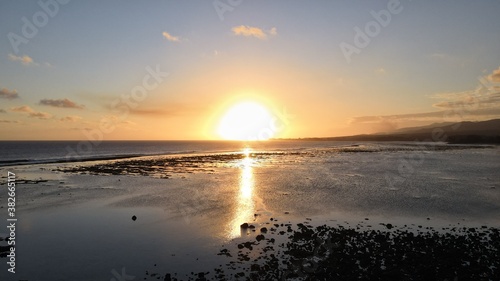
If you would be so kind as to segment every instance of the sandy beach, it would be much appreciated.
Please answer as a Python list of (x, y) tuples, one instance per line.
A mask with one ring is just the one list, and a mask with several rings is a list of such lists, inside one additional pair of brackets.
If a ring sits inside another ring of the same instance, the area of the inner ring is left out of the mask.
[[(415, 146), (356, 145), (342, 148), (273, 152), (245, 151), (218, 154), (162, 156), (75, 163), (31, 165), (2, 168), (2, 175), (8, 170), (16, 172), (18, 191), (18, 253), (19, 279), (34, 280), (81, 280), (107, 280), (123, 272), (141, 280), (270, 280), (327, 280), (331, 278), (378, 278), (386, 280), (410, 280), (472, 278), (498, 277), (498, 235), (500, 204), (500, 179), (494, 172), (498, 167), (498, 147), (444, 147), (431, 153)], [(425, 156), (413, 173), (403, 182), (391, 187), (384, 178), (384, 172), (396, 170), (401, 157), (416, 152)], [(66, 265), (57, 271), (52, 269), (59, 264)], [(7, 197), (3, 188), (1, 198)], [(466, 157), (468, 162), (457, 161)], [(81, 267), (91, 268), (82, 272)], [(448, 168), (436, 170), (436, 166)]]

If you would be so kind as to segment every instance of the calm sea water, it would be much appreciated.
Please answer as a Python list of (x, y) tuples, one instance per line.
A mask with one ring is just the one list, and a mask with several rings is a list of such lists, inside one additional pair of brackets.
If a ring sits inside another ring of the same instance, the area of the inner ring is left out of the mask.
[(93, 143), (89, 141), (0, 141), (0, 166), (6, 166), (24, 164), (47, 163), (53, 163), (71, 161), (78, 161), (102, 159), (111, 159), (120, 157), (154, 155), (171, 154), (200, 153), (225, 152), (239, 151), (247, 147), (254, 149), (267, 151), (282, 150), (291, 150), (348, 145), (348, 142), (281, 140), (261, 142), (222, 141), (106, 141), (99, 143)]

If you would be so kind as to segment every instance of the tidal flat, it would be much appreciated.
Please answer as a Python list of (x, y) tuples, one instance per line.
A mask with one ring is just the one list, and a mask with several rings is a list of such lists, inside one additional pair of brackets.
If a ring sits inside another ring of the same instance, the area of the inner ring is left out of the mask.
[[(240, 151), (211, 154), (137, 157), (128, 159), (2, 167), (2, 175), (11, 170), (17, 174), (18, 239), (18, 272), (14, 279), (3, 270), (0, 274), (3, 280), (108, 280), (124, 273), (139, 280), (270, 280), (327, 280), (334, 277), (343, 279), (402, 280), (448, 280), (470, 278), (498, 280), (498, 229), (500, 225), (500, 178), (497, 174), (500, 156), (498, 147), (441, 146), (437, 149), (409, 144), (388, 145), (362, 144), (339, 148), (303, 149), (280, 151)], [(6, 190), (1, 188), (2, 206), (5, 209)]]

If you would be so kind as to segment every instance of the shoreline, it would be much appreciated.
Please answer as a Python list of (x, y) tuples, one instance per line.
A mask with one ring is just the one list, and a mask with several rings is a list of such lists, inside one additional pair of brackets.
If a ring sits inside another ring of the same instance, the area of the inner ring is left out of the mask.
[[(157, 153), (144, 153), (138, 154), (138, 153), (114, 155), (101, 155), (81, 156), (77, 158), (68, 159), (67, 155), (63, 158), (31, 160), (25, 159), (18, 159), (4, 160), (0, 161), (0, 168), (12, 168), (18, 166), (50, 164), (61, 164), (84, 163), (96, 161), (105, 161), (122, 160), (146, 157), (178, 157), (201, 156), (207, 156), (221, 154), (241, 154), (245, 146), (238, 150), (177, 151)], [(365, 152), (357, 148), (361, 146), (392, 144), (413, 147), (419, 146), (418, 150), (431, 150), (436, 151), (460, 149), (494, 149), (499, 147), (498, 144), (490, 144), (480, 143), (476, 144), (462, 143), (429, 142), (413, 141), (385, 141), (367, 140), (347, 141), (317, 138), (311, 139), (283, 139), (269, 140), (272, 142), (289, 142), (300, 141), (324, 143), (330, 142), (336, 145), (329, 148), (336, 151), (348, 148), (352, 148), (352, 150), (345, 150), (345, 152)], [(275, 149), (257, 149), (257, 153), (285, 153), (290, 152), (286, 149)], [(328, 147), (320, 147), (317, 149), (324, 149), (328, 150)], [(109, 141), (110, 144), (115, 141)], [(312, 147), (308, 149), (316, 149)], [(245, 142), (241, 142), (243, 145)]]

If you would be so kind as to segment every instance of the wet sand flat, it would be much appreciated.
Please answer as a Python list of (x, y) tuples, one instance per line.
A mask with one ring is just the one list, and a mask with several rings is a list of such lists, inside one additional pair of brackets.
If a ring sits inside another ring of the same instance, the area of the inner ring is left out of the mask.
[[(416, 267), (412, 264), (425, 259), (421, 254), (408, 261), (404, 271), (397, 271), (401, 264), (386, 265), (381, 272), (378, 258), (389, 254), (373, 255), (370, 241), (387, 237), (378, 249), (398, 248), (403, 252), (410, 251), (400, 242), (421, 241), (427, 246), (448, 241), (447, 248), (466, 240), (484, 257), (471, 254), (471, 258), (498, 260), (491, 254), (498, 245), (487, 242), (496, 239), (500, 210), (500, 179), (495, 173), (499, 166), (497, 148), (442, 149), (438, 152), (409, 147), (364, 147), (354, 146), (344, 150), (332, 149), (286, 152), (237, 152), (224, 154), (146, 157), (83, 163), (53, 164), (12, 167), (18, 175), (19, 240), (19, 266), (25, 265), (16, 278), (33, 280), (65, 280), (109, 279), (124, 268), (128, 274), (142, 280), (173, 279), (184, 280), (234, 278), (262, 278), (276, 258), (282, 269), (272, 273), (291, 278), (304, 278), (310, 270), (302, 261), (315, 258), (324, 270), (321, 276), (333, 276), (341, 264), (338, 259), (351, 259), (352, 264), (363, 263), (362, 267), (352, 267), (351, 277), (366, 271), (368, 275), (404, 278), (412, 272), (426, 271), (428, 267)], [(346, 251), (335, 252), (323, 250), (321, 257), (314, 258), (316, 240), (326, 241), (335, 237)], [(411, 162), (413, 167), (401, 167), (402, 160), (415, 151), (424, 160)], [(403, 179), (392, 184), (385, 178), (395, 174)], [(463, 276), (482, 276), (469, 274), (473, 264), (460, 271)], [(93, 269), (75, 276), (80, 267), (88, 267)], [(480, 263), (493, 268), (489, 275), (499, 273), (492, 264)], [(67, 265), (55, 271), (51, 269), (59, 264)], [(244, 222), (254, 227), (241, 229)], [(363, 255), (353, 249), (364, 249)], [(415, 233), (413, 239), (405, 231)], [(399, 256), (391, 252), (393, 261)], [(2, 168), (2, 175), (10, 168)]]

